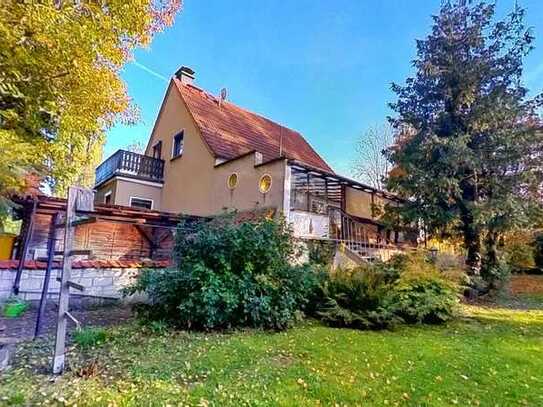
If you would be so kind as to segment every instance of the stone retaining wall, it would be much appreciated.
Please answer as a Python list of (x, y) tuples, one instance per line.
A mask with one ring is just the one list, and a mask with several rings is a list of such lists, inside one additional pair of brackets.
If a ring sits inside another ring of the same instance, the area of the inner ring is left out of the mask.
[[(72, 270), (71, 277), (71, 281), (79, 284), (85, 287), (85, 291), (81, 292), (72, 288), (70, 293), (77, 297), (100, 300), (118, 300), (122, 297), (120, 291), (123, 288), (131, 284), (138, 275), (142, 268), (81, 268)], [(40, 299), (45, 273), (45, 269), (24, 269), (21, 280), (20, 287), (20, 297), (30, 301), (36, 301)], [(0, 304), (10, 297), (17, 270), (12, 269), (0, 269)], [(58, 296), (60, 283), (56, 279), (61, 277), (61, 269), (53, 269), (51, 275), (48, 293), (52, 300), (56, 300)]]

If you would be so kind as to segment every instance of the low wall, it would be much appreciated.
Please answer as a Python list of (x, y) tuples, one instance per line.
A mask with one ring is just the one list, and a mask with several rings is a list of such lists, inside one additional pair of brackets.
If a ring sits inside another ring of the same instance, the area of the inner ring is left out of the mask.
[[(117, 264), (113, 267), (109, 264), (96, 267), (77, 267), (72, 270), (70, 280), (81, 285), (86, 288), (82, 292), (71, 288), (70, 292), (75, 298), (86, 299), (85, 303), (93, 304), (97, 302), (110, 301), (122, 299), (121, 290), (133, 283), (135, 279), (143, 268), (161, 268), (166, 264), (152, 264)], [(40, 299), (45, 275), (45, 265), (37, 262), (26, 262), (21, 278), (19, 296), (25, 300), (36, 301)], [(16, 267), (3, 267), (0, 263), (0, 303), (4, 302), (11, 295), (16, 273)], [(61, 269), (57, 267), (52, 270), (49, 284), (48, 297), (55, 302), (58, 298), (60, 284), (57, 278), (61, 277)], [(128, 301), (137, 299), (132, 298)]]

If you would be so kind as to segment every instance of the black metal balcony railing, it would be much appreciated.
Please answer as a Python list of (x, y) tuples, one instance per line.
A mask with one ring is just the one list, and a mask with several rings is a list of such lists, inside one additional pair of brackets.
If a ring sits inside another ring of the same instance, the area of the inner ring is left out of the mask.
[(97, 185), (101, 183), (115, 175), (123, 175), (156, 182), (163, 182), (164, 160), (155, 158), (132, 152), (124, 150), (119, 150), (111, 156), (95, 169), (95, 184)]

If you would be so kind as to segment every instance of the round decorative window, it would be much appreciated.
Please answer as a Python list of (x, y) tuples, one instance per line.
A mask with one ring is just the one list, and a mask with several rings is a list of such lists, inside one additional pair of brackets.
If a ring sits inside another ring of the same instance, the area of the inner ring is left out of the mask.
[(259, 183), (259, 189), (261, 193), (266, 193), (270, 190), (272, 183), (272, 178), (270, 175), (266, 174), (261, 177)]
[(228, 176), (227, 183), (228, 188), (233, 190), (234, 189), (237, 187), (238, 181), (238, 175), (235, 173), (233, 173)]

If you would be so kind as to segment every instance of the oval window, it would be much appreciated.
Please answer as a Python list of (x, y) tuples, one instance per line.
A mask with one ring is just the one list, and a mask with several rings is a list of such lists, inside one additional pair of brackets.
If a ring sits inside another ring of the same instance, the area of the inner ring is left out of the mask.
[(231, 173), (233, 174), (230, 174), (227, 180), (227, 185), (229, 189), (234, 189), (237, 187), (238, 181), (238, 177), (236, 173)]
[(259, 183), (259, 189), (261, 193), (266, 193), (270, 190), (272, 183), (272, 179), (270, 175), (266, 174), (261, 177)]

